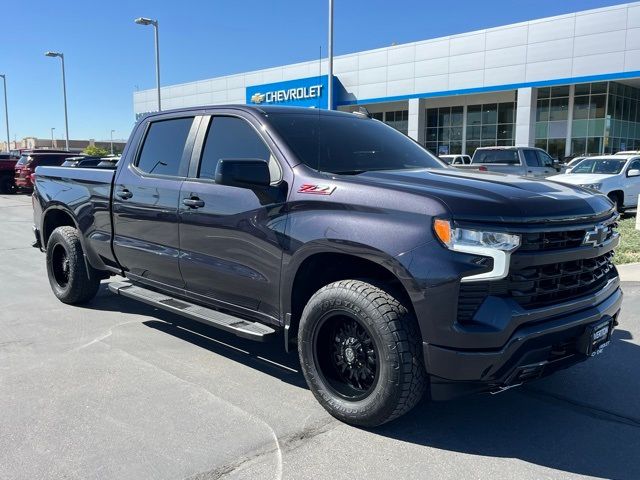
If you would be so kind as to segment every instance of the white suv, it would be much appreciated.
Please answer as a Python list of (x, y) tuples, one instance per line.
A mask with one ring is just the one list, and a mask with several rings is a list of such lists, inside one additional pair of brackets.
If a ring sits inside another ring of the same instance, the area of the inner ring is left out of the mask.
[(613, 155), (590, 157), (586, 158), (572, 168), (570, 172), (550, 177), (548, 179), (562, 183), (580, 186), (605, 194), (616, 204), (617, 209), (621, 212), (625, 209), (636, 207), (640, 193), (640, 155), (636, 154), (624, 155)]

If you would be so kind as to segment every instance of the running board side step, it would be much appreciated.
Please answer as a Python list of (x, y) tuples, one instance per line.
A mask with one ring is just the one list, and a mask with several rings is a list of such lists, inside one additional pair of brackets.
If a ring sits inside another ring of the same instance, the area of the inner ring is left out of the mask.
[(112, 282), (107, 285), (110, 292), (143, 302), (150, 305), (188, 318), (220, 329), (247, 339), (259, 341), (266, 341), (268, 337), (276, 332), (273, 328), (260, 323), (242, 319), (228, 314), (179, 299), (126, 282)]

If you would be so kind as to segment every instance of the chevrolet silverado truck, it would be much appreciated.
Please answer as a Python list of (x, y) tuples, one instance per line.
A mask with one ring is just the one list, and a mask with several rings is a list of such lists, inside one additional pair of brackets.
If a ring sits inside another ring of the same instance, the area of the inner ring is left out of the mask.
[(361, 426), (376, 426), (406, 413), (427, 393), (429, 399), (440, 400), (474, 392), (500, 392), (599, 354), (609, 342), (623, 298), (612, 256), (619, 239), (616, 210), (608, 198), (578, 187), (487, 172), (471, 174), (445, 165), (417, 143), (385, 124), (362, 114), (269, 106), (217, 106), (168, 111), (144, 116), (135, 126), (116, 170), (38, 167), (33, 197), (35, 245), (46, 253), (46, 267), (53, 294), (65, 304), (89, 302), (107, 278), (109, 291), (253, 340), (283, 339), (284, 349), (298, 351), (301, 369), (311, 391), (326, 410), (342, 421)]
[(560, 170), (560, 165), (543, 150), (539, 148), (530, 147), (498, 146), (496, 147), (480, 147), (475, 150), (470, 164), (456, 165), (456, 168), (467, 170), (489, 171), (507, 174), (536, 178), (543, 178), (557, 174)]

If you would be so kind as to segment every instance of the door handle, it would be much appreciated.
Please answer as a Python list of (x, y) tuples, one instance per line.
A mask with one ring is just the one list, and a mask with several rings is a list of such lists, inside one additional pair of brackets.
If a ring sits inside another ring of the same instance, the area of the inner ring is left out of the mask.
[(188, 207), (191, 208), (197, 209), (205, 206), (205, 202), (196, 197), (192, 198), (187, 198), (183, 199), (183, 204)]
[(122, 199), (130, 199), (133, 195), (133, 193), (126, 189), (124, 189), (116, 192), (116, 196), (117, 196)]

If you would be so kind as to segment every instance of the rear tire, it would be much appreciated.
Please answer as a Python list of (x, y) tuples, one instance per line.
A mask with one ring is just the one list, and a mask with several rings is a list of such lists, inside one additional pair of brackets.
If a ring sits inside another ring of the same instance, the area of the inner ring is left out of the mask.
[(14, 193), (15, 190), (12, 176), (4, 175), (0, 178), (0, 194), (3, 194)]
[(333, 416), (346, 423), (367, 427), (377, 426), (399, 417), (414, 407), (420, 400), (426, 388), (427, 377), (423, 362), (421, 337), (415, 318), (404, 305), (387, 292), (371, 284), (356, 280), (344, 280), (327, 285), (313, 295), (304, 309), (300, 322), (298, 336), (299, 354), (302, 371), (312, 392), (321, 405)]
[(85, 261), (78, 231), (74, 228), (69, 226), (63, 226), (55, 229), (49, 238), (46, 251), (46, 262), (49, 281), (54, 294), (62, 303), (73, 304), (80, 304), (88, 302), (95, 297), (99, 288), (101, 277), (100, 272), (89, 265)]

